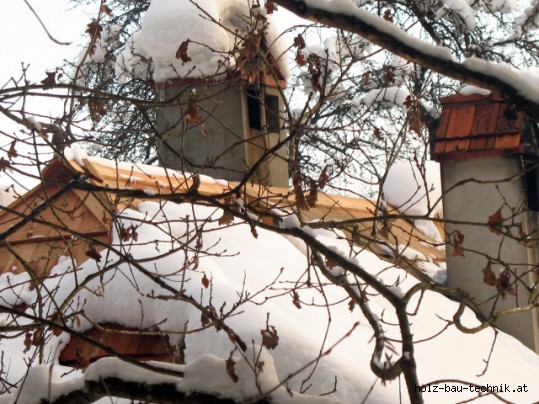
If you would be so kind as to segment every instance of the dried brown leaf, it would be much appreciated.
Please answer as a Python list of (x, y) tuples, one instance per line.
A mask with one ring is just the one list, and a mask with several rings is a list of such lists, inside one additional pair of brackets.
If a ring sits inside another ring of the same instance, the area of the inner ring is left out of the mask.
[(209, 326), (211, 323), (211, 321), (206, 311), (205, 310), (201, 312), (201, 323), (203, 327)]
[(305, 41), (301, 35), (302, 34), (299, 34), (294, 38), (293, 43), (293, 47), (297, 47), (299, 49), (303, 49), (307, 46), (306, 45)]
[(10, 164), (8, 160), (7, 160), (3, 157), (1, 157), (0, 160), (0, 172), (4, 171), (5, 169), (10, 167)]
[(53, 334), (55, 336), (59, 336), (61, 335), (63, 331), (59, 328), (58, 327), (50, 326), (49, 329)]
[(136, 243), (138, 240), (138, 232), (136, 231), (136, 227), (133, 225), (130, 226), (131, 236)]
[(489, 261), (486, 266), (482, 271), (483, 275), (483, 282), (488, 285), (493, 286), (495, 286), (497, 281), (496, 277), (493, 271), (492, 272), (491, 262)]
[(119, 235), (122, 242), (127, 242), (130, 238), (130, 232), (125, 228), (123, 224), (122, 224), (119, 230)]
[(185, 118), (188, 124), (192, 126), (198, 123), (202, 120), (202, 118), (199, 112), (196, 102), (194, 100), (190, 100), (192, 101), (189, 101), (187, 109), (184, 115)]
[(323, 169), (319, 176), (318, 181), (318, 188), (321, 190), (323, 190), (327, 183), (327, 182), (329, 179), (328, 171), (330, 167), (330, 165), (326, 165)]
[(234, 383), (236, 383), (239, 381), (239, 377), (236, 375), (235, 370), (235, 365), (236, 363), (232, 358), (234, 351), (231, 351), (229, 358), (226, 361), (226, 371), (229, 376)]
[(85, 32), (89, 34), (90, 36), (90, 43), (88, 48), (88, 52), (89, 56), (93, 56), (95, 54), (96, 46), (97, 41), (101, 38), (101, 32), (103, 31), (103, 27), (101, 25), (97, 20), (93, 19), (87, 26), (87, 28)]
[(488, 223), (490, 231), (494, 233), (495, 234), (499, 235), (503, 234), (503, 223), (505, 219), (502, 215), (501, 210), (502, 210), (501, 206), (497, 211), (488, 218)]
[(294, 289), (292, 292), (293, 299), (293, 303), (298, 309), (302, 309), (302, 308), (301, 304), (299, 300), (299, 296), (297, 292)]
[(16, 140), (13, 140), (7, 153), (9, 159), (10, 159), (14, 158), (18, 156), (18, 154), (15, 147), (16, 145)]
[(102, 4), (101, 8), (101, 12), (108, 16), (108, 17), (112, 17), (112, 10), (106, 4)]
[(89, 34), (93, 39), (100, 39), (101, 37), (101, 32), (103, 31), (103, 27), (101, 25), (97, 20), (93, 19), (87, 26), (87, 28), (85, 32)]
[(25, 346), (25, 350), (22, 352), (26, 353), (30, 350), (32, 343), (32, 332), (28, 332), (25, 335), (24, 344)]
[(209, 286), (210, 282), (205, 273), (204, 274), (204, 275), (201, 281), (203, 286), (207, 289)]
[(514, 296), (516, 296), (516, 291), (511, 285), (511, 275), (508, 269), (504, 269), (500, 274), (496, 281), (496, 288), (499, 294), (505, 299), (507, 294)]
[(295, 60), (298, 65), (298, 66), (302, 67), (307, 65), (307, 62), (304, 55), (303, 55), (299, 49), (298, 50), (296, 54)]
[(183, 64), (184, 64), (193, 60), (188, 56), (187, 52), (190, 40), (189, 39), (181, 43), (175, 55), (176, 59), (181, 59)]
[(38, 328), (33, 334), (32, 341), (32, 345), (37, 346), (41, 346), (43, 343), (44, 345), (44, 331), (42, 328)]
[(267, 14), (271, 14), (276, 11), (278, 10), (278, 8), (276, 4), (271, 0), (267, 0), (265, 4), (265, 9), (266, 7)]
[(276, 330), (274, 326), (267, 326), (265, 330), (261, 330), (262, 340), (262, 345), (268, 349), (273, 350), (271, 349), (275, 349), (278, 346), (279, 338)]
[(231, 224), (234, 220), (234, 215), (227, 211), (223, 211), (223, 215), (220, 217), (218, 221), (219, 225), (227, 225)]
[(85, 255), (93, 259), (98, 262), (100, 262), (102, 257), (101, 258), (101, 254), (96, 250), (94, 246), (91, 246), (85, 253)]
[(302, 174), (298, 170), (293, 177), (293, 184), (295, 197), (296, 201), (295, 201), (297, 209), (301, 209), (305, 210), (309, 208), (308, 207), (302, 188), (303, 178)]
[(453, 234), (453, 251), (451, 255), (454, 256), (464, 256), (464, 249), (463, 244), (464, 238), (464, 234), (458, 230), (454, 230), (456, 231)]
[(41, 81), (41, 84), (45, 86), (45, 88), (49, 88), (57, 84), (56, 79), (56, 71), (52, 72), (46, 72), (46, 78)]
[(318, 199), (318, 182), (313, 180), (314, 179), (309, 178), (310, 187), (309, 194), (306, 199), (307, 205), (312, 208), (314, 208)]
[(307, 59), (308, 70), (310, 74), (310, 79), (312, 87), (318, 91), (322, 93), (322, 86), (320, 82), (320, 79), (322, 75), (322, 67), (321, 58), (317, 55), (311, 52)]

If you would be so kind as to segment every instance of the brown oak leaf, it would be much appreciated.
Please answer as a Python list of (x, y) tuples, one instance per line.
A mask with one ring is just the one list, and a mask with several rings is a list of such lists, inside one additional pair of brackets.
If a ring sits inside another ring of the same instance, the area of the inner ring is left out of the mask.
[(511, 285), (511, 275), (508, 269), (504, 269), (500, 274), (496, 282), (496, 288), (498, 292), (502, 297), (502, 299), (505, 299), (507, 294), (514, 296), (516, 296), (516, 291)]
[(278, 346), (279, 338), (276, 330), (274, 326), (271, 326), (267, 325), (266, 329), (260, 331), (262, 336), (262, 345), (268, 349), (273, 350), (271, 349), (275, 349)]
[(226, 371), (229, 376), (234, 383), (237, 383), (239, 380), (239, 378), (235, 372), (235, 365), (236, 363), (232, 358), (234, 351), (231, 351), (229, 357), (226, 361)]
[(57, 84), (56, 80), (56, 76), (57, 72), (55, 71), (53, 72), (46, 72), (46, 78), (41, 81), (41, 85), (42, 84), (46, 87), (44, 88), (49, 88)]
[(91, 246), (84, 254), (98, 262), (100, 262), (102, 257), (101, 258), (101, 254), (96, 250), (94, 246)]
[(210, 282), (205, 273), (204, 274), (204, 275), (201, 281), (203, 286), (207, 289), (209, 286)]
[(191, 100), (190, 102), (189, 100), (188, 106), (184, 114), (186, 120), (188, 124), (193, 126), (194, 125), (198, 123), (202, 120), (202, 118), (199, 112), (195, 101)]
[(301, 304), (299, 300), (299, 296), (297, 292), (294, 289), (292, 292), (293, 299), (293, 303), (298, 309), (302, 309), (302, 308)]
[(464, 234), (458, 230), (454, 230), (456, 231), (453, 234), (453, 251), (451, 255), (454, 256), (464, 256), (464, 247), (463, 249)]
[(110, 17), (112, 16), (112, 10), (106, 4), (102, 4), (101, 8), (101, 12)]
[(494, 233), (495, 234), (499, 235), (503, 234), (503, 223), (505, 219), (502, 215), (501, 210), (502, 210), (501, 206), (497, 211), (488, 218), (488, 223), (490, 231)]
[(181, 43), (176, 53), (176, 59), (181, 59), (183, 64), (184, 64), (193, 60), (188, 56), (187, 52), (190, 40), (189, 39)]
[(489, 261), (486, 266), (482, 271), (483, 275), (483, 282), (488, 285), (493, 286), (497, 285), (496, 284), (496, 277), (493, 271), (492, 272), (491, 262)]
[(267, 0), (265, 4), (265, 9), (266, 7), (267, 14), (271, 14), (276, 11), (278, 10), (278, 8), (276, 4), (271, 0)]
[(9, 159), (12, 159), (18, 156), (18, 154), (15, 148), (16, 144), (16, 140), (13, 140), (7, 153)]

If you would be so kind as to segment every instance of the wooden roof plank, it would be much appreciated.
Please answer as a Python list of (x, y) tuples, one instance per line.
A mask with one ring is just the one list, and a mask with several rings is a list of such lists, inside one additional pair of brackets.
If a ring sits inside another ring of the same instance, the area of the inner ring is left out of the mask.
[(451, 114), (446, 133), (446, 138), (453, 138), (457, 137), (460, 138), (465, 137), (470, 135), (473, 124), (476, 108), (475, 104), (467, 106), (451, 108)]
[(473, 124), (471, 131), (471, 136), (484, 135), (491, 135), (495, 133), (497, 124), (498, 118), (500, 111), (501, 104), (497, 103), (492, 104), (477, 105), (476, 110), (475, 116)]

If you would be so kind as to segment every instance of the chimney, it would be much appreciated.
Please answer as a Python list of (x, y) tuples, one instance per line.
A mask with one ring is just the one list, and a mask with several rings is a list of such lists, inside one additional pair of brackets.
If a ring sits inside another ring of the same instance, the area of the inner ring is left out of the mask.
[(538, 147), (539, 131), (537, 124), (509, 105), (500, 96), (475, 94), (467, 95), (458, 94), (441, 99), (443, 110), (438, 130), (432, 146), (434, 160), (440, 161), (446, 236), (448, 287), (461, 289), (470, 295), (475, 305), (485, 317), (511, 309), (517, 312), (497, 317), (495, 325), (500, 329), (514, 336), (531, 349), (539, 353), (539, 319), (537, 309), (517, 311), (539, 301), (538, 291), (532, 287), (537, 284), (539, 248), (538, 237), (539, 185), (538, 175), (539, 151)]
[[(249, 173), (253, 181), (266, 185), (288, 187), (288, 151), (284, 143), (285, 137), (283, 118), (284, 104), (280, 91), (286, 87), (285, 79), (276, 60), (268, 50), (263, 37), (258, 44), (258, 52), (265, 54), (265, 66), (259, 65), (257, 71), (252, 65), (252, 61), (242, 61), (241, 56), (237, 66), (241, 66), (218, 77), (202, 77), (182, 78), (155, 83), (155, 90), (162, 106), (157, 110), (157, 129), (160, 136), (159, 154), (163, 165), (170, 168), (193, 173), (202, 173), (220, 179), (239, 182)], [(242, 69), (249, 64), (250, 71)]]

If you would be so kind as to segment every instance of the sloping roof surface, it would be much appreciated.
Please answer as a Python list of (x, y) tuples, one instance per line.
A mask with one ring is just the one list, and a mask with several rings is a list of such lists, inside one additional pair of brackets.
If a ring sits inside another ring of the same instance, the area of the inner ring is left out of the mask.
[[(375, 201), (366, 199), (318, 193), (314, 206), (299, 210), (298, 214), (304, 223), (318, 221), (329, 222), (333, 225), (346, 221), (350, 222), (348, 228), (355, 224), (360, 235), (354, 241), (368, 244), (370, 249), (379, 254), (387, 254), (387, 249), (380, 247), (379, 243), (387, 243), (390, 247), (395, 245), (408, 246), (424, 255), (438, 261), (443, 260), (445, 256), (443, 250), (435, 246), (435, 242), (415, 228), (410, 221), (400, 218), (385, 221), (375, 218), (389, 213), (398, 216), (398, 211), (391, 209), (385, 213), (377, 210)], [(196, 187), (198, 193), (205, 196), (219, 196), (225, 194), (238, 187), (240, 183), (223, 181), (204, 176), (198, 176), (158, 167), (127, 163), (116, 163), (102, 158), (90, 157), (79, 164), (73, 160), (68, 163), (79, 173), (89, 173), (96, 184), (113, 188), (140, 190), (146, 192), (148, 196), (178, 194), (184, 194)], [(287, 188), (271, 187), (248, 183), (241, 187), (240, 193), (246, 208), (260, 215), (263, 221), (273, 220), (297, 207), (295, 191)], [(141, 201), (134, 200), (129, 202), (136, 204)]]
[(521, 153), (522, 135), (521, 131), (525, 122), (524, 114), (515, 111), (500, 97), (492, 94), (488, 95), (473, 94), (469, 95), (456, 94), (448, 97), (442, 98), (441, 102), (444, 108), (434, 143), (434, 156), (437, 161), (446, 160), (455, 160), (473, 157), (491, 156), (507, 154)]
[[(209, 197), (227, 196), (222, 198), (225, 203), (234, 204), (236, 196), (229, 193), (240, 184), (145, 165), (116, 162), (100, 158), (86, 156), (65, 161), (54, 160), (44, 172), (44, 183), (12, 204), (7, 211), (0, 212), (0, 231), (5, 231), (28, 215), (78, 174), (86, 177), (90, 183), (111, 191), (97, 193), (78, 191), (71, 191), (44, 210), (36, 218), (41, 222), (36, 224), (31, 220), (8, 238), (15, 251), (6, 251), (6, 246), (1, 247), (0, 268), (3, 272), (21, 273), (29, 269), (20, 264), (26, 260), (37, 277), (46, 277), (61, 257), (69, 250), (76, 263), (80, 264), (92, 257), (92, 246), (99, 252), (111, 242), (111, 219), (115, 211), (137, 207), (148, 199), (157, 200), (171, 196), (192, 195), (195, 188), (198, 194)], [(395, 256), (407, 246), (421, 259), (438, 262), (444, 260), (444, 251), (434, 247), (435, 242), (421, 233), (408, 221), (401, 218), (391, 220), (375, 220), (376, 212), (375, 203), (370, 200), (318, 193), (314, 206), (296, 210), (296, 193), (291, 189), (245, 184), (240, 189), (240, 197), (248, 210), (257, 214), (264, 224), (278, 225), (282, 217), (295, 210), (303, 223), (328, 224), (328, 228), (348, 223), (343, 229), (347, 238), (390, 260), (393, 247)], [(116, 324), (101, 325), (100, 329), (92, 328), (86, 332), (86, 336), (103, 343), (120, 353), (142, 360), (150, 359), (177, 362), (179, 353), (157, 330), (149, 335), (133, 332)], [(107, 355), (103, 350), (74, 337), (61, 353), (60, 363), (72, 366), (84, 366)], [(117, 194), (115, 190), (140, 190), (145, 197), (133, 197)], [(92, 237), (97, 237), (100, 243), (92, 244)]]

